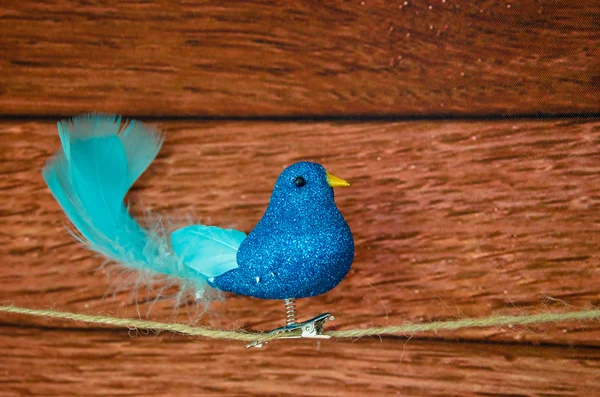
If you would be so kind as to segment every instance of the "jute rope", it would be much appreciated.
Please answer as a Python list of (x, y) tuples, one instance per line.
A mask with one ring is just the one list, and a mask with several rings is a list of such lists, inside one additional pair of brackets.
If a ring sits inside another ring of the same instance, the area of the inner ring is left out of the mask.
[[(404, 325), (324, 332), (324, 334), (336, 338), (357, 338), (367, 336), (372, 336), (402, 334), (412, 334), (421, 332), (447, 330), (454, 330), (466, 328), (479, 328), (512, 325), (525, 325), (571, 321), (579, 321), (600, 319), (600, 309), (559, 313), (547, 313), (530, 315), (508, 316), (493, 316), (477, 319), (463, 319), (452, 321), (440, 321), (425, 323), (409, 323)], [(255, 332), (233, 331), (193, 326), (175, 323), (165, 323), (133, 319), (127, 319), (95, 315), (88, 315), (52, 310), (36, 310), (9, 305), (0, 307), (0, 312), (23, 314), (33, 316), (60, 319), (65, 319), (89, 323), (109, 325), (128, 328), (132, 330), (144, 330), (156, 332), (170, 332), (184, 335), (197, 336), (216, 339), (226, 339), (250, 342), (255, 341), (266, 341), (281, 338), (283, 334), (272, 334)]]

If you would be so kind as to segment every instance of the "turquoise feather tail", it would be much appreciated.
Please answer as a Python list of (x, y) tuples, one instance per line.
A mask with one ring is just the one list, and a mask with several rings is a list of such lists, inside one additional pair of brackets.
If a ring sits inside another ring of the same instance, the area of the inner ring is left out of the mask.
[(145, 229), (131, 217), (123, 201), (127, 192), (156, 156), (163, 142), (164, 134), (134, 120), (121, 126), (121, 118), (117, 116), (101, 115), (86, 115), (57, 123), (63, 149), (42, 169), (43, 176), (49, 188), (71, 222), (77, 230), (79, 239), (93, 250), (133, 270), (160, 274), (177, 278), (199, 291), (203, 290), (206, 283), (206, 276), (187, 266), (172, 251), (167, 237), (162, 233)]

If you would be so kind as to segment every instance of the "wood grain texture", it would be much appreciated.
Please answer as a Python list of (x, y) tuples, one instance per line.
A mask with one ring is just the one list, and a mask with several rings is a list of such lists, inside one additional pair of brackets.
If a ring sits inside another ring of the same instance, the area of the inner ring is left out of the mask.
[[(147, 207), (171, 220), (192, 212), (193, 220), (250, 231), (263, 214), (274, 181), (283, 167), (301, 159), (320, 161), (329, 171), (352, 182), (352, 188), (337, 190), (336, 201), (355, 234), (357, 250), (354, 268), (341, 285), (323, 296), (298, 301), (301, 319), (328, 310), (337, 316), (330, 327), (338, 329), (468, 317), (572, 310), (599, 305), (600, 281), (600, 121), (572, 120), (565, 121), (471, 122), (332, 123), (168, 122), (160, 123), (169, 133), (159, 157), (129, 195), (134, 213), (140, 215)], [(4, 264), (0, 268), (0, 301), (33, 308), (45, 308), (136, 317), (138, 307), (143, 317), (151, 305), (150, 318), (163, 321), (186, 320), (186, 309), (174, 315), (172, 298), (154, 303), (154, 295), (141, 288), (136, 295), (123, 277), (105, 275), (115, 268), (108, 266), (97, 272), (102, 260), (77, 244), (65, 229), (65, 218), (43, 183), (39, 170), (60, 144), (53, 122), (0, 122), (1, 153), (0, 252)], [(521, 328), (467, 330), (426, 335), (436, 338), (560, 343), (600, 345), (600, 324), (592, 322)], [(282, 302), (233, 296), (214, 304), (199, 323), (216, 327), (270, 329), (282, 324)], [(47, 322), (19, 317), (22, 324), (43, 324)]]
[(254, 2), (211, 1), (176, 2), (116, 1), (3, 1), (0, 10), (0, 115), (68, 115), (89, 111), (115, 112), (136, 115), (222, 116), (357, 115), (466, 115), (600, 112), (600, 38), (598, 31), (600, 4), (594, 0), (564, 1), (447, 1), (415, 2), (374, 0), (321, 2), (282, 1)]
[(375, 339), (346, 343), (298, 341), (270, 346), (264, 350), (244, 350), (240, 346), (226, 342), (205, 343), (175, 336), (131, 338), (126, 331), (113, 332), (76, 329), (24, 329), (0, 326), (0, 372), (1, 396), (166, 396), (402, 396), (541, 396), (595, 396), (600, 386), (600, 349), (470, 343), (459, 344), (429, 341), (407, 341), (387, 338), (383, 343)]

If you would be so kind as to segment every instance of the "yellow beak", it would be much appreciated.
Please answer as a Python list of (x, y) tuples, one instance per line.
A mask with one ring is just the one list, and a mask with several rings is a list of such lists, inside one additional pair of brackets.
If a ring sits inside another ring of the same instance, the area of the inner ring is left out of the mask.
[(346, 181), (327, 172), (326, 175), (328, 183), (331, 187), (344, 187), (351, 186), (349, 185), (351, 184)]

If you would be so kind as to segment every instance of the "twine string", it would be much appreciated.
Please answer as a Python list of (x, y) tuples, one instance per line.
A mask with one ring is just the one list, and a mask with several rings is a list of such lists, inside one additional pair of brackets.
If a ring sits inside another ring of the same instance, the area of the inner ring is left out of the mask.
[[(530, 315), (508, 316), (493, 316), (477, 319), (463, 319), (451, 321), (440, 321), (425, 323), (409, 323), (397, 326), (377, 327), (350, 330), (328, 331), (323, 333), (334, 338), (356, 338), (368, 336), (411, 334), (430, 331), (453, 330), (468, 328), (480, 328), (513, 325), (525, 325), (574, 321), (595, 320), (600, 319), (600, 310), (586, 310), (561, 313), (546, 313)], [(129, 328), (131, 330), (143, 330), (155, 332), (168, 332), (192, 336), (198, 336), (215, 339), (225, 339), (250, 342), (259, 340), (266, 341), (280, 338), (285, 335), (258, 332), (234, 331), (193, 326), (176, 323), (166, 323), (134, 319), (127, 319), (96, 315), (89, 315), (52, 310), (39, 310), (8, 305), (0, 307), (0, 312), (10, 313), (57, 319), (65, 319), (81, 322)]]

